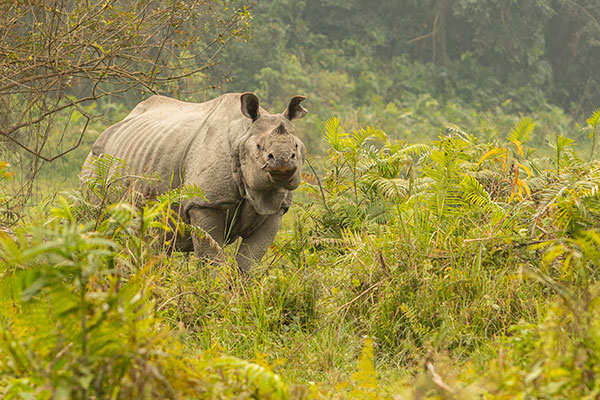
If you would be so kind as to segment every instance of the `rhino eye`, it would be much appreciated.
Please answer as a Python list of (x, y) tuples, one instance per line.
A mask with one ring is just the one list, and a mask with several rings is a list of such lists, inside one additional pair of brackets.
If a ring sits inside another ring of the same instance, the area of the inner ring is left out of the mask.
[(257, 144), (256, 147), (258, 150), (261, 150), (261, 148), (260, 144)]

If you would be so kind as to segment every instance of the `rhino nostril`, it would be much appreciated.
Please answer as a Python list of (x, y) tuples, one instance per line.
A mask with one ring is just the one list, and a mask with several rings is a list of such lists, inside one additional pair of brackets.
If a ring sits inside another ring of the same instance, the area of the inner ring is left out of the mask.
[(274, 158), (273, 154), (271, 153), (268, 154), (268, 159), (271, 160), (275, 159)]
[(292, 153), (291, 155), (291, 159), (295, 159), (296, 157), (295, 153)]

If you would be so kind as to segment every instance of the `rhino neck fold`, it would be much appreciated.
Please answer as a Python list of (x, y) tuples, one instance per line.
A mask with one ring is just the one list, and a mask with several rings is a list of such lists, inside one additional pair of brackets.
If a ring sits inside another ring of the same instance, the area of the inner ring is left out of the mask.
[(245, 133), (240, 136), (237, 131), (247, 132), (247, 125), (238, 121), (234, 121), (229, 127), (228, 137), (229, 141), (229, 152), (231, 159), (231, 168), (233, 179), (238, 189), (239, 194), (241, 198), (247, 199), (247, 186), (242, 174), (240, 154), (242, 146), (248, 138), (248, 134)]
[(279, 213), (284, 205), (284, 200), (286, 200), (288, 196), (288, 190), (282, 188), (268, 191), (256, 191), (251, 189), (244, 183), (245, 193), (244, 198), (251, 204), (258, 214), (263, 215), (271, 215)]

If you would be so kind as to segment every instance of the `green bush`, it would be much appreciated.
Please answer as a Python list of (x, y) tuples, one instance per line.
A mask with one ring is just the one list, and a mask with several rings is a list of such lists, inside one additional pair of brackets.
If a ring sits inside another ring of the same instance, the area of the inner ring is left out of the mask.
[[(164, 233), (177, 225), (170, 207), (188, 196), (202, 195), (196, 187), (181, 188), (142, 205), (130, 199), (133, 187), (126, 185), (114, 205), (107, 194), (108, 183), (120, 177), (100, 162), (94, 191), (105, 202), (87, 203), (76, 191), (60, 201), (46, 219), (32, 219), (0, 234), (0, 392), (6, 398), (395, 398), (504, 398), (521, 397), (594, 398), (598, 389), (598, 291), (600, 252), (600, 169), (587, 148), (583, 156), (571, 139), (557, 135), (547, 137), (554, 152), (541, 158), (534, 153), (535, 128), (533, 119), (522, 118), (488, 142), (451, 123), (443, 126), (439, 139), (427, 144), (411, 144), (392, 138), (373, 126), (347, 132), (335, 118), (325, 123), (325, 157), (309, 159), (300, 198), (291, 209), (269, 254), (249, 275), (240, 276), (232, 266), (208, 266), (196, 258), (168, 251)], [(589, 147), (594, 147), (598, 113), (593, 114), (585, 129)], [(235, 243), (224, 250), (231, 261), (237, 248)]]

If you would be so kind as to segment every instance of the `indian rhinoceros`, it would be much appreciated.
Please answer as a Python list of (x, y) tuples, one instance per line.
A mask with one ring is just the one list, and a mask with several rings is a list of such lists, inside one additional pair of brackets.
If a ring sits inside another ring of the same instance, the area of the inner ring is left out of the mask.
[(295, 130), (291, 121), (305, 116), (307, 112), (300, 104), (306, 97), (294, 96), (282, 114), (272, 114), (260, 107), (258, 97), (252, 93), (227, 94), (203, 103), (189, 103), (163, 96), (153, 96), (137, 105), (124, 120), (106, 129), (95, 142), (87, 159), (81, 176), (82, 184), (90, 178), (90, 160), (107, 155), (125, 160), (129, 174), (136, 175), (155, 173), (161, 178), (158, 183), (142, 184), (145, 197), (153, 197), (183, 185), (196, 185), (204, 191), (204, 196), (184, 201), (179, 209), (181, 220), (210, 234), (190, 234), (177, 240), (178, 250), (193, 251), (199, 256), (222, 262), (223, 258), (221, 246), (242, 237), (237, 257), (238, 268), (247, 272), (251, 265), (261, 259), (273, 241), (280, 226), (282, 216), (290, 207), (293, 191), (300, 183), (302, 166), (305, 159), (305, 145), (295, 135)]

